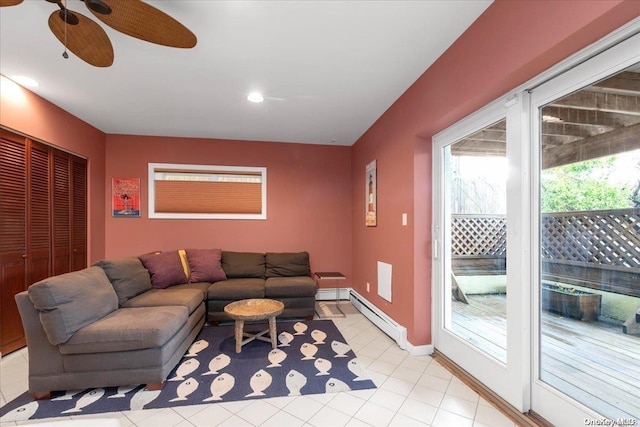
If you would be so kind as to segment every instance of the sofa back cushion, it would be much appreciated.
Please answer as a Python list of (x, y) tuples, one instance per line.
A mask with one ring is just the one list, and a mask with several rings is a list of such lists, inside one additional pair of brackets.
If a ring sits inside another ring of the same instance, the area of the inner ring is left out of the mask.
[(105, 272), (115, 291), (118, 296), (119, 305), (121, 306), (128, 300), (152, 288), (149, 271), (143, 265), (139, 258), (135, 257), (128, 257), (130, 258), (103, 260), (99, 261), (93, 264), (102, 268)]
[(173, 285), (187, 283), (188, 279), (185, 273), (178, 251), (172, 251), (146, 254), (138, 257), (149, 272), (153, 288), (163, 289)]
[(226, 274), (221, 265), (222, 250), (218, 249), (186, 249), (186, 255), (189, 266), (190, 274), (189, 283), (205, 282), (209, 282), (213, 283), (219, 281), (226, 280), (227, 278)]
[(305, 276), (310, 276), (311, 272), (310, 269), (309, 256), (308, 252), (298, 252), (294, 253), (266, 253), (266, 277), (282, 277)]
[(29, 297), (39, 313), (40, 319), (50, 344), (56, 345), (66, 342), (76, 331), (118, 309), (118, 297), (103, 269), (95, 265), (86, 269), (48, 278), (31, 285), (28, 289)]
[(243, 252), (238, 252), (222, 251), (222, 266), (226, 274), (227, 278), (265, 278), (265, 254), (261, 253)]

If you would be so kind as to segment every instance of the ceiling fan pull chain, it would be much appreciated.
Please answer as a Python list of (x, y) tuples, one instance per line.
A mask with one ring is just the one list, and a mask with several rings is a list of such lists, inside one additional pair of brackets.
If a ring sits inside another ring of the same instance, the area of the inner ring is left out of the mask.
[(67, 43), (67, 19), (68, 11), (65, 6), (64, 13), (64, 50), (62, 54), (63, 59), (68, 59), (69, 57), (66, 47)]

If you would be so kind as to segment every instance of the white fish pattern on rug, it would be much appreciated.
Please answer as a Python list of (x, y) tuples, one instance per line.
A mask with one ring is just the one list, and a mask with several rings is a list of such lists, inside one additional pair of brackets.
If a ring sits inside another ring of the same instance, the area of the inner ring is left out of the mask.
[(348, 362), (347, 367), (356, 377), (353, 381), (364, 381), (370, 379), (366, 373), (365, 369), (359, 364), (358, 358), (353, 358)]
[(1, 417), (0, 418), (0, 422), (5, 423), (30, 419), (34, 415), (37, 410), (39, 406), (38, 401), (34, 401), (27, 404), (23, 405), (8, 412)]
[(260, 370), (253, 375), (250, 380), (250, 386), (253, 392), (246, 395), (245, 397), (261, 396), (265, 395), (264, 391), (271, 385), (273, 377), (269, 373), (264, 370)]
[(211, 397), (207, 398), (202, 401), (206, 402), (213, 401), (218, 401), (222, 400), (222, 396), (228, 393), (235, 385), (235, 378), (231, 375), (227, 373), (223, 373), (214, 379), (211, 384), (210, 389), (211, 393)]
[(285, 352), (280, 349), (275, 349), (271, 351), (270, 351), (268, 355), (268, 359), (270, 363), (267, 367), (267, 368), (278, 367), (282, 367), (281, 363), (286, 359), (287, 355)]
[(157, 399), (161, 393), (161, 390), (146, 390), (144, 387), (134, 394), (134, 395), (131, 399), (129, 407), (130, 410), (141, 410), (145, 408), (145, 406)]
[(314, 363), (314, 367), (319, 371), (316, 375), (317, 376), (329, 375), (329, 372), (332, 366), (332, 363), (328, 360), (322, 358), (318, 358)]
[(299, 372), (295, 370), (290, 370), (287, 375), (286, 380), (286, 386), (289, 391), (288, 396), (297, 396), (301, 394), (300, 392), (303, 387), (307, 384), (307, 379), (304, 375)]
[[(35, 401), (27, 392), (0, 408), (1, 422), (17, 422), (29, 419), (42, 419), (64, 415), (109, 413), (130, 410), (158, 409), (169, 407), (206, 404), (283, 396), (293, 396), (375, 388), (366, 371), (358, 362), (350, 347), (331, 320), (295, 321), (278, 320), (277, 325), (279, 347), (273, 349), (271, 343), (256, 340), (243, 346), (240, 353), (235, 353), (234, 325), (228, 325), (205, 327), (169, 374), (162, 390), (147, 390), (144, 385), (125, 385), (114, 387), (53, 392), (51, 401)], [(262, 324), (255, 325), (245, 325), (247, 332), (265, 329)]]
[(84, 391), (84, 389), (80, 389), (82, 390), (70, 390), (65, 392), (65, 394), (56, 398), (51, 399), (51, 400), (56, 401), (71, 400), (76, 395)]
[(209, 345), (208, 341), (202, 339), (195, 342), (189, 347), (188, 352), (184, 357), (193, 357), (197, 356), (197, 354), (208, 347)]
[(343, 392), (349, 391), (352, 389), (345, 382), (335, 378), (331, 378), (327, 381), (326, 386), (326, 393), (330, 393)]
[(220, 370), (225, 368), (231, 363), (231, 359), (228, 355), (224, 354), (220, 354), (212, 359), (208, 365), (209, 371), (201, 375), (209, 375), (218, 374)]
[(327, 335), (322, 331), (317, 329), (312, 331), (310, 335), (314, 339), (314, 343), (312, 344), (325, 344), (325, 342), (324, 341)]
[(167, 381), (181, 381), (185, 379), (185, 377), (189, 375), (199, 368), (200, 362), (196, 359), (188, 359), (180, 364), (176, 371), (176, 375)]
[(280, 346), (279, 344), (278, 347), (282, 347), (289, 346), (292, 341), (293, 341), (294, 337), (291, 333), (287, 332), (283, 332), (278, 335), (278, 341), (280, 342)]
[(97, 388), (90, 391), (83, 395), (77, 402), (74, 408), (69, 409), (61, 412), (62, 414), (73, 413), (81, 412), (83, 408), (84, 408), (94, 403), (102, 397), (105, 393), (105, 389), (101, 388)]
[(345, 343), (334, 340), (331, 344), (331, 347), (336, 354), (334, 357), (349, 357), (345, 354), (351, 350), (351, 347)]
[(187, 397), (197, 390), (199, 385), (198, 381), (193, 378), (188, 378), (179, 385), (177, 389), (177, 397), (168, 402), (173, 402), (178, 401), (187, 400)]
[(296, 335), (304, 335), (305, 331), (309, 328), (308, 327), (305, 323), (300, 322), (296, 322), (298, 323), (294, 324), (294, 330), (297, 331), (293, 334)]
[(121, 386), (117, 388), (117, 393), (108, 397), (109, 399), (116, 398), (122, 398), (126, 397), (126, 394), (132, 391), (138, 387), (137, 385), (135, 386)]
[(305, 343), (301, 346), (300, 350), (303, 356), (305, 356), (300, 360), (311, 360), (315, 359), (315, 355), (318, 351), (318, 347), (313, 344), (309, 343)]

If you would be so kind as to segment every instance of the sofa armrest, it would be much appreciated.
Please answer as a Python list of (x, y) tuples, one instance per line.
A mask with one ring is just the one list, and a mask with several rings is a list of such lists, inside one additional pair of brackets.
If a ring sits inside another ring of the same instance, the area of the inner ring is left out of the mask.
[[(25, 333), (27, 343), (29, 359), (29, 375), (44, 375), (64, 372), (63, 365), (62, 356), (58, 350), (58, 347), (51, 344), (48, 339), (39, 317), (39, 312), (34, 306), (29, 297), (26, 290), (14, 296), (16, 301)], [(31, 392), (43, 390), (30, 390)]]

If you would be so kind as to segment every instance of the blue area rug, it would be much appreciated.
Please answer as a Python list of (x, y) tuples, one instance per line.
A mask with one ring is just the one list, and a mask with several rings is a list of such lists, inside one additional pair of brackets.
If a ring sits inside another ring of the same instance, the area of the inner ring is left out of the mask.
[[(27, 392), (0, 408), (0, 421), (4, 422), (74, 415), (157, 408), (283, 396), (326, 393), (372, 388), (376, 387), (359, 363), (350, 347), (331, 320), (316, 320), (304, 322), (278, 321), (278, 349), (272, 349), (270, 343), (257, 340), (244, 345), (240, 354), (235, 352), (234, 325), (211, 327), (205, 327), (169, 376), (165, 385), (161, 391), (147, 391), (140, 385), (79, 390), (52, 393), (52, 400), (35, 401)], [(245, 330), (258, 331), (265, 328), (265, 324), (245, 325)]]

